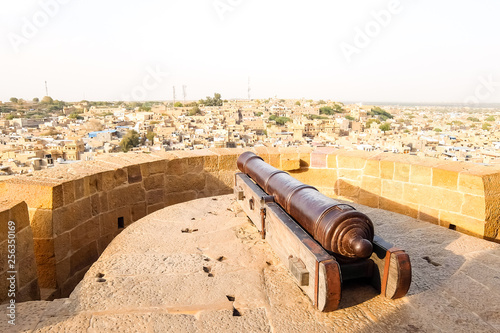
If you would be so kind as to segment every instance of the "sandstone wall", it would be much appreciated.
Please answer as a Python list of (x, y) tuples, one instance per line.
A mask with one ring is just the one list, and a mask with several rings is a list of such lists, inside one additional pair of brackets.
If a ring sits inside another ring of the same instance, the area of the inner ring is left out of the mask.
[[(8, 292), (10, 289), (10, 281), (6, 279), (12, 275), (9, 271), (15, 271), (15, 296), (16, 302), (21, 302), (40, 299), (40, 292), (38, 284), (37, 273), (33, 243), (33, 234), (30, 226), (27, 206), (24, 202), (5, 200), (0, 203), (0, 303), (10, 302), (11, 297)], [(15, 251), (14, 258), (7, 257), (12, 254), (11, 250)], [(8, 259), (15, 259), (14, 267), (10, 266), (14, 263)], [(8, 245), (15, 245), (15, 248), (9, 248)]]
[[(127, 225), (163, 207), (197, 198), (232, 193), (237, 158), (243, 149), (211, 149), (199, 151), (144, 154), (114, 154), (95, 161), (89, 161), (41, 171), (30, 177), (17, 177), (0, 183), (0, 195), (27, 202), (33, 235), (40, 288), (53, 289), (56, 297), (68, 295), (113, 238)], [(254, 151), (275, 167), (290, 171), (293, 176), (304, 182), (315, 186), (326, 195), (346, 199), (412, 216), (433, 223), (490, 239), (499, 239), (498, 179), (499, 169), (465, 163), (447, 163), (437, 160), (382, 153), (351, 152), (331, 149), (293, 148), (255, 148)]]

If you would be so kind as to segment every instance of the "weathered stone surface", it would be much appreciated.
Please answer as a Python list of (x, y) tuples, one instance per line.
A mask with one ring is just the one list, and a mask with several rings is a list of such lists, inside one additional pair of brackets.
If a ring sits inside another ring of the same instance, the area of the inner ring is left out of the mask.
[[(95, 332), (315, 332), (433, 332), (440, 331), (467, 332), (492, 332), (500, 328), (498, 302), (500, 283), (497, 278), (500, 261), (500, 245), (478, 239), (394, 213), (350, 203), (373, 219), (377, 235), (409, 252), (413, 268), (413, 284), (407, 297), (394, 301), (380, 297), (375, 290), (364, 284), (344, 285), (341, 309), (330, 313), (317, 312), (269, 247), (238, 207), (229, 196), (201, 199), (160, 210), (133, 224), (117, 237), (87, 273), (69, 299), (54, 302), (26, 303), (30, 308), (31, 316), (25, 316), (27, 308), (20, 307), (19, 318), (21, 327), (42, 331)], [(73, 269), (80, 269), (75, 276), (85, 272), (87, 262), (72, 262)], [(71, 278), (64, 289), (69, 289), (77, 278)], [(198, 231), (183, 234), (185, 228)], [(89, 251), (91, 258), (95, 251), (89, 248), (81, 251)], [(234, 316), (236, 310), (241, 316)]]

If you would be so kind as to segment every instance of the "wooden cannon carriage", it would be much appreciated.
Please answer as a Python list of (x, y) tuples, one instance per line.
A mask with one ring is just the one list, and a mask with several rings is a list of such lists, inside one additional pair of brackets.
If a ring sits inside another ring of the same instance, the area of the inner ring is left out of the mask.
[(343, 281), (355, 279), (364, 279), (376, 288), (384, 297), (394, 299), (406, 296), (411, 282), (411, 267), (409, 256), (402, 250), (394, 247), (375, 235), (372, 222), (366, 215), (345, 204), (340, 203), (323, 195), (313, 187), (299, 182), (285, 172), (277, 169), (264, 162), (260, 157), (250, 152), (244, 152), (237, 160), (238, 167), (242, 172), (235, 175), (235, 195), (242, 208), (281, 260), (289, 269), (297, 284), (310, 299), (318, 310), (325, 312), (336, 310), (340, 302)]

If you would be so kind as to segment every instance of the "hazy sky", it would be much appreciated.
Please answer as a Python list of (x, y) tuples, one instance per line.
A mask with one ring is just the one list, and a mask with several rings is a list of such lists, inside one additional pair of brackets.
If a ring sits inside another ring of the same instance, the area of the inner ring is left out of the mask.
[(182, 86), (187, 85), (187, 99), (198, 99), (219, 91), (223, 98), (246, 98), (249, 76), (252, 99), (265, 97), (328, 99), (344, 101), (431, 102), (500, 102), (500, 44), (498, 40), (500, 29), (500, 1), (496, 0), (407, 0), (395, 1), (357, 0), (314, 0), (310, 1), (282, 0), (47, 0), (36, 1), (28, 0), (8, 1), (0, 2), (0, 100), (6, 101), (11, 97), (30, 99), (45, 96), (45, 80), (52, 98), (68, 101), (91, 100), (172, 100), (172, 85), (176, 87), (177, 99), (182, 101)]

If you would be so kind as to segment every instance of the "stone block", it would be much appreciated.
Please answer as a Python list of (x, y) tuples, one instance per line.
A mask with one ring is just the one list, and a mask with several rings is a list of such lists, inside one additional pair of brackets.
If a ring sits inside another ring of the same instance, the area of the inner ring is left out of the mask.
[(411, 216), (409, 217), (417, 218), (418, 214), (418, 206), (413, 204), (405, 203), (398, 202), (393, 200), (382, 197), (380, 199), (380, 204), (379, 208), (382, 209), (398, 213), (404, 215)]
[(54, 239), (33, 239), (35, 257), (36, 259), (37, 265), (52, 264), (54, 263)]
[(157, 189), (155, 190), (151, 190), (146, 193), (146, 201), (148, 206), (164, 202), (164, 192), (166, 192), (162, 189)]
[(91, 208), (91, 212), (92, 216), (96, 216), (100, 214), (101, 212), (101, 202), (100, 195), (98, 192), (90, 197)]
[(374, 208), (379, 208), (379, 204), (380, 196), (362, 188), (361, 188), (359, 193), (359, 197), (358, 201), (360, 204)]
[(99, 217), (100, 231), (100, 235), (101, 237), (105, 236), (109, 234), (113, 234), (114, 235), (118, 230), (118, 225), (117, 214), (116, 210), (114, 210), (100, 215)]
[(432, 223), (438, 225), (439, 225), (439, 210), (434, 209), (430, 208), (420, 205), (419, 210), (418, 219), (423, 221)]
[(160, 160), (152, 161), (148, 163), (141, 164), (141, 170), (143, 177), (143, 178), (148, 177), (152, 175), (163, 174), (165, 173), (166, 165), (166, 160)]
[[(93, 241), (97, 241), (100, 237), (100, 217), (95, 217), (81, 224), (70, 232), (70, 248), (72, 252), (75, 252), (89, 243)], [(65, 258), (63, 257), (59, 257), (56, 253), (56, 258)]]
[(73, 275), (85, 268), (93, 264), (98, 258), (97, 241), (88, 244), (76, 252), (71, 256), (70, 263), (70, 275), (74, 276)]
[(460, 173), (458, 177), (458, 190), (461, 192), (476, 195), (480, 195), (480, 196), (485, 194), (484, 190), (484, 186), (483, 177), (474, 174), (466, 173)]
[(18, 263), (16, 264), (19, 287), (21, 288), (37, 278), (37, 270), (35, 258), (34, 254), (31, 255), (22, 259), (17, 259)]
[(302, 169), (295, 171), (290, 171), (290, 175), (300, 181), (311, 186), (335, 188), (337, 185), (337, 170), (333, 169)]
[(91, 175), (84, 178), (84, 185), (86, 189), (88, 186), (88, 193), (85, 193), (86, 196), (102, 191), (102, 173), (98, 173)]
[(463, 202), (463, 194), (455, 191), (452, 191), (441, 188), (429, 186), (404, 183), (403, 189), (404, 187), (403, 199), (410, 203), (419, 204), (431, 208), (448, 211), (460, 212), (461, 206)]
[(370, 159), (366, 161), (365, 169), (364, 167), (363, 172), (363, 174), (367, 176), (380, 177), (380, 161), (377, 159)]
[(9, 220), (13, 220), (16, 224), (16, 231), (19, 231), (29, 226), (30, 226), (30, 222), (29, 217), (28, 208), (25, 202), (18, 202), (18, 203), (10, 205), (9, 211), (10, 213)]
[(25, 257), (34, 255), (33, 236), (32, 231), (30, 227), (24, 227), (26, 228), (16, 230), (16, 260), (23, 260)]
[[(71, 254), (72, 251), (71, 232), (68, 231), (57, 236), (53, 239), (54, 243), (54, 255), (55, 253), (56, 262), (63, 259), (64, 258)], [(74, 230), (77, 229), (76, 227)]]
[(338, 154), (337, 157), (337, 168), (342, 169), (340, 168), (349, 169), (356, 169), (360, 170), (365, 168), (366, 163), (366, 159), (362, 157), (357, 156), (351, 152), (343, 152), (342, 154)]
[(141, 169), (140, 165), (132, 165), (127, 167), (128, 179), (129, 184), (137, 183), (142, 181), (142, 176)]
[(60, 287), (70, 278), (71, 266), (71, 257), (66, 257), (56, 263), (56, 279), (58, 287)]
[(77, 200), (82, 199), (85, 195), (85, 189), (84, 182), (84, 178), (79, 178), (81, 179), (76, 179), (73, 181), (75, 190), (75, 200)]
[(150, 205), (147, 206), (147, 214), (150, 214), (156, 211), (164, 208), (165, 207), (165, 203), (161, 202), (163, 203), (159, 203)]
[(361, 181), (362, 174), (362, 170), (358, 169), (339, 169), (341, 168), (337, 169), (337, 174), (339, 179), (345, 179), (351, 181)]
[(439, 218), (440, 218), (440, 225), (445, 227), (449, 227), (450, 223), (454, 225), (456, 231), (478, 237), (484, 236), (485, 230), (485, 222), (477, 219), (470, 218), (470, 217), (455, 213), (441, 210)]
[(131, 216), (133, 222), (134, 222), (146, 216), (147, 215), (146, 210), (146, 202), (141, 202), (132, 205)]
[(361, 189), (363, 189), (365, 193), (370, 193), (374, 195), (379, 196), (381, 193), (382, 181), (380, 178), (368, 176), (362, 176), (361, 187)]
[(53, 230), (55, 235), (58, 235), (62, 233), (70, 230), (74, 228), (83, 222), (90, 219), (92, 216), (92, 211), (91, 207), (90, 198), (86, 197), (67, 206), (57, 209), (53, 211)]
[(237, 160), (239, 156), (239, 154), (222, 154), (219, 156), (219, 160), (218, 169), (221, 171), (233, 171), (237, 170)]
[(16, 295), (16, 301), (19, 302), (24, 302), (31, 301), (40, 300), (40, 290), (38, 282), (38, 278), (33, 280), (20, 288), (19, 289)]
[(280, 169), (286, 171), (295, 170), (300, 169), (300, 160), (297, 158), (291, 159), (293, 158), (283, 158), (282, 156), (281, 160), (281, 164)]
[(381, 183), (382, 183), (381, 192), (381, 196), (385, 198), (397, 201), (401, 201), (403, 197), (403, 183), (401, 182), (394, 181), (383, 179)]
[(120, 207), (129, 206), (135, 202), (145, 201), (145, 191), (140, 183), (138, 183), (116, 188), (109, 193), (108, 197), (109, 211)]
[(394, 169), (394, 180), (399, 181), (405, 182), (409, 182), (410, 170), (410, 165), (405, 163), (401, 163), (395, 162)]
[(108, 194), (106, 193), (101, 192), (100, 194), (99, 192), (100, 206), (101, 212), (105, 212), (109, 210), (108, 199)]
[(451, 170), (436, 168), (432, 168), (432, 186), (440, 187), (452, 190), (458, 190), (458, 172)]
[(411, 166), (409, 183), (415, 183), (413, 184), (431, 185), (432, 177), (432, 167), (414, 164), (412, 165)]
[(53, 257), (48, 261), (41, 264), (36, 257), (37, 265), (37, 270), (38, 280), (40, 288), (57, 289), (56, 275), (55, 262), (55, 258)]
[(164, 174), (154, 174), (156, 175), (151, 175), (144, 179), (143, 181), (145, 190), (148, 191), (154, 189), (163, 189), (165, 186), (165, 178)]
[(380, 162), (380, 177), (383, 179), (387, 179), (392, 180), (394, 175), (394, 161), (382, 160)]
[(356, 201), (359, 196), (360, 189), (360, 185), (359, 182), (355, 181), (348, 181), (341, 179), (340, 178), (337, 182), (336, 193), (340, 196), (348, 198), (352, 200)]
[(474, 195), (464, 194), (464, 203), (462, 204), (461, 213), (463, 215), (469, 216), (481, 220), (486, 220), (486, 202), (484, 196), (478, 196)]
[(187, 201), (193, 200), (197, 198), (197, 192), (195, 191), (185, 191), (183, 192), (171, 193), (167, 193), (165, 196), (165, 205), (168, 206)]
[(68, 205), (74, 202), (75, 200), (75, 193), (74, 182), (72, 181), (68, 182), (66, 182), (62, 184), (63, 191), (64, 205)]

